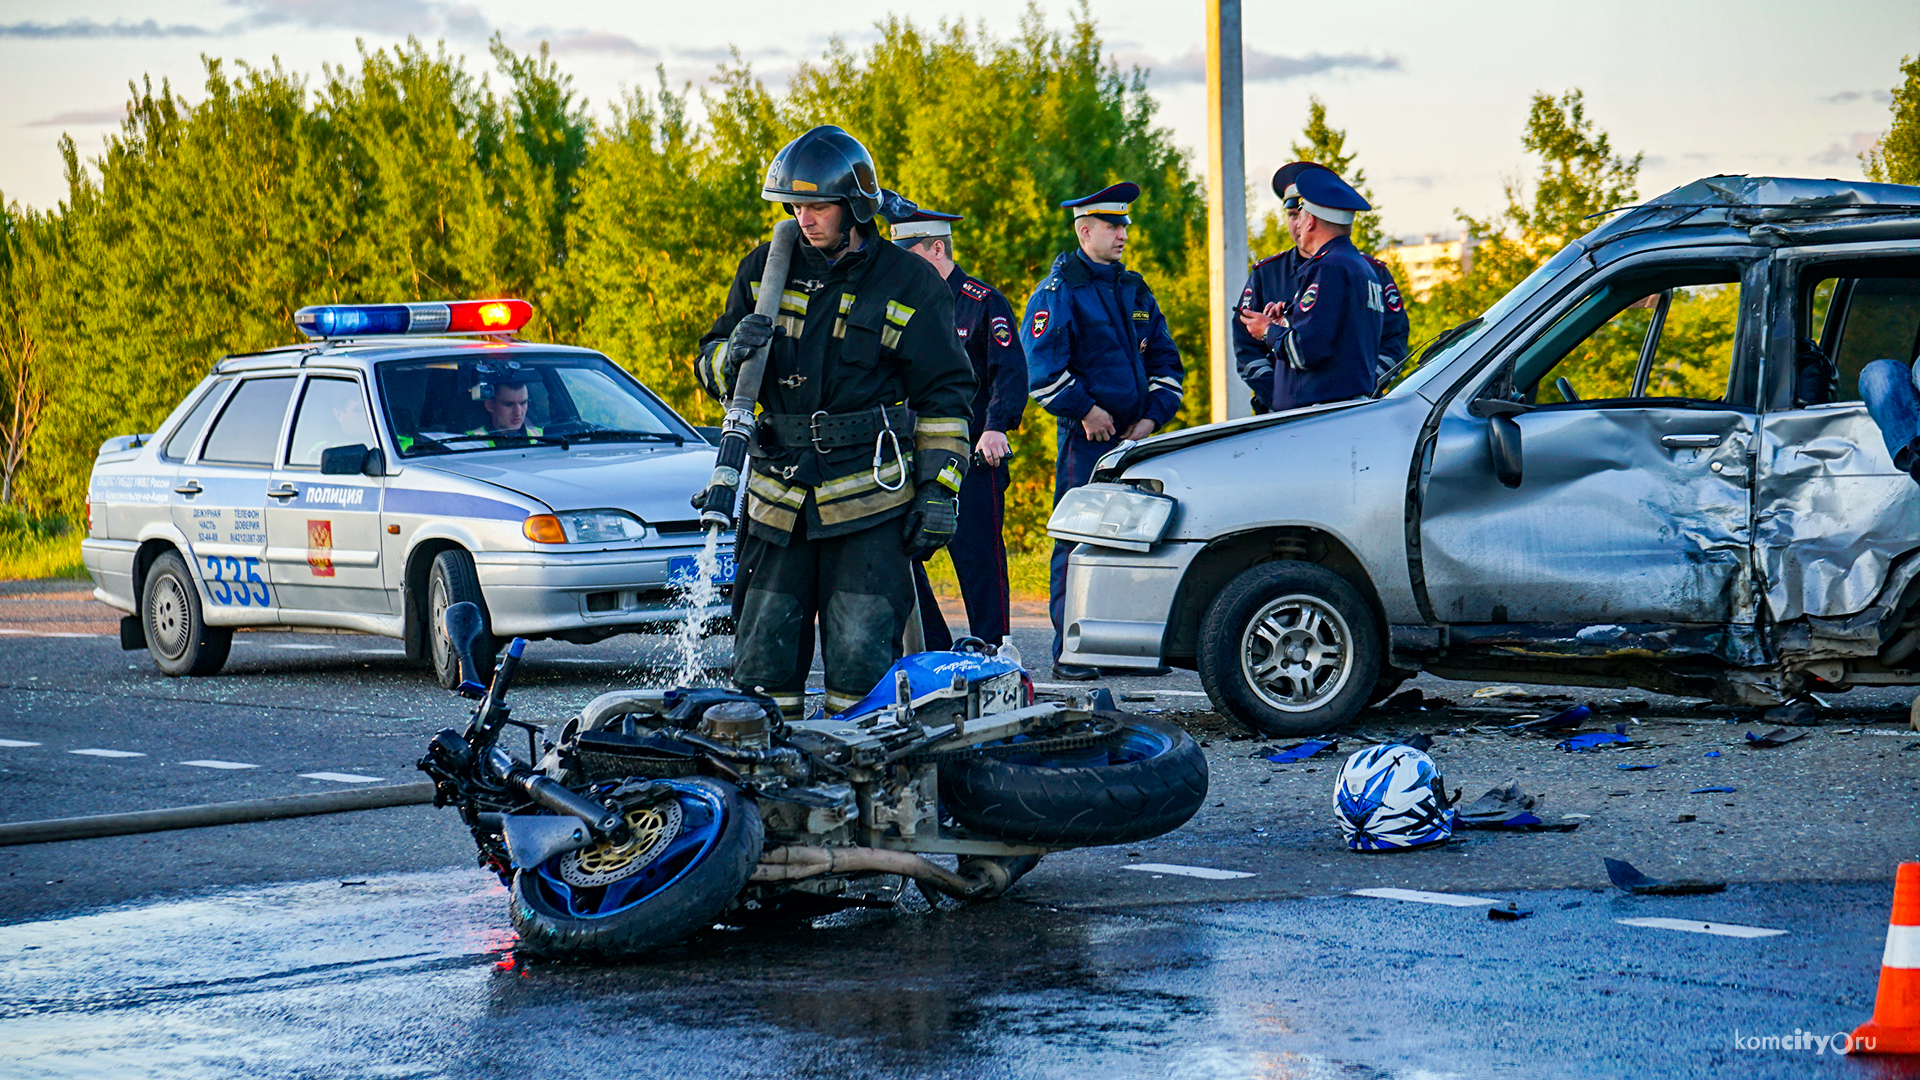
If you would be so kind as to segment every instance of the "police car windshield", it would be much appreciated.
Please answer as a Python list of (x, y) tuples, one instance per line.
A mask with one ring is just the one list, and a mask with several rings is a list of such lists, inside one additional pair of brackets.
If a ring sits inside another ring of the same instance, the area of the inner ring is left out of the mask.
[(517, 352), (510, 356), (445, 356), (385, 362), (377, 367), (381, 398), (402, 457), (479, 452), (505, 448), (582, 443), (681, 443), (701, 441), (697, 434), (628, 375), (603, 358), (585, 355), (543, 355)]

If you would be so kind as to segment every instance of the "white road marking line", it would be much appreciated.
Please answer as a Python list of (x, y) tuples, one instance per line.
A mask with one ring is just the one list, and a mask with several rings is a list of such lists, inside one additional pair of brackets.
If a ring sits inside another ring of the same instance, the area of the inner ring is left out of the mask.
[(1228, 880), (1254, 877), (1253, 873), (1171, 864), (1150, 863), (1126, 864), (1123, 869), (1150, 873), (1183, 876), (1209, 880)]
[(1372, 888), (1353, 891), (1352, 895), (1461, 907), (1465, 907), (1498, 904), (1499, 900), (1455, 894), (1393, 888)]
[(1786, 930), (1765, 928), (1723, 923), (1712, 923), (1663, 917), (1617, 918), (1618, 924), (1742, 938), (1767, 937), (1788, 934)]
[(318, 772), (307, 774), (298, 774), (303, 778), (346, 783), (370, 783), (381, 782), (385, 778), (351, 774), (328, 772)]
[(38, 746), (43, 745), (38, 742), (0, 739), (0, 747), (9, 748), (21, 748)]
[(181, 761), (180, 765), (223, 770), (241, 770), (258, 768), (259, 765), (210, 759)]
[[(1085, 683), (1060, 684), (1037, 682), (1033, 684), (1036, 689), (1061, 690), (1090, 690), (1098, 687)], [(1151, 690), (1127, 691), (1160, 695), (1198, 697), (1208, 697), (1204, 691), (1175, 690), (1160, 689), (1156, 688)]]
[(0, 628), (0, 635), (28, 636), (54, 638), (96, 638), (108, 636), (103, 634), (68, 632), (44, 632), (10, 628)]
[(148, 756), (145, 753), (106, 749), (88, 748), (67, 751), (71, 754), (107, 758), (131, 758)]

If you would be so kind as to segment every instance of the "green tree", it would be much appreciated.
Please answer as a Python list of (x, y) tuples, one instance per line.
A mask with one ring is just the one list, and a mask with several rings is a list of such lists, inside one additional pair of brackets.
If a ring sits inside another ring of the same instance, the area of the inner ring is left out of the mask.
[[(1353, 167), (1357, 155), (1346, 150), (1347, 130), (1333, 128), (1327, 121), (1327, 108), (1317, 95), (1310, 97), (1307, 121), (1302, 131), (1302, 140), (1292, 144), (1290, 150), (1294, 160), (1309, 161), (1324, 165), (1347, 181), (1374, 207), (1373, 211), (1356, 215), (1352, 237), (1358, 249), (1371, 253), (1382, 251), (1388, 241), (1379, 224), (1380, 206), (1371, 192), (1364, 170)], [(1256, 259), (1290, 249), (1294, 245), (1279, 213), (1269, 210), (1264, 215), (1252, 238), (1251, 251)]]
[(1532, 272), (1541, 262), (1600, 223), (1590, 216), (1637, 200), (1637, 177), (1642, 155), (1625, 158), (1615, 154), (1608, 137), (1587, 118), (1583, 93), (1575, 88), (1558, 98), (1546, 93), (1535, 93), (1521, 145), (1539, 160), (1530, 186), (1516, 177), (1503, 183), (1507, 207), (1495, 216), (1480, 220), (1456, 210), (1467, 237), (1475, 243), (1469, 272), (1435, 287), (1426, 300), (1409, 309), (1415, 346), (1448, 327), (1478, 315)]
[(1904, 79), (1893, 90), (1891, 127), (1876, 145), (1860, 156), (1867, 178), (1877, 182), (1920, 185), (1920, 55), (1903, 58), (1901, 69)]

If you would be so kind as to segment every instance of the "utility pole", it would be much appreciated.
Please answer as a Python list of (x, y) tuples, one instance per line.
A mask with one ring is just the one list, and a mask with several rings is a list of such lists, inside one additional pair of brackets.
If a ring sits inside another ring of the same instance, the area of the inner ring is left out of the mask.
[(1244, 91), (1240, 0), (1207, 0), (1207, 77), (1209, 124), (1208, 175), (1208, 227), (1211, 418), (1213, 422), (1251, 415), (1249, 392), (1234, 363), (1231, 310), (1244, 286), (1249, 264), (1246, 200), (1244, 131)]

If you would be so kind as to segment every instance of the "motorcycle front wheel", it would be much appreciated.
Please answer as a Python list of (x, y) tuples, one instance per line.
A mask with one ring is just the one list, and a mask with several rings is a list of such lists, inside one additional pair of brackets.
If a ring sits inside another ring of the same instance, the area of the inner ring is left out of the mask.
[(525, 951), (547, 957), (625, 957), (643, 954), (675, 943), (699, 929), (714, 923), (746, 884), (760, 858), (765, 836), (757, 807), (730, 784), (698, 777), (658, 781), (674, 790), (673, 798), (627, 808), (633, 839), (626, 845), (599, 844), (550, 859), (536, 868), (518, 870), (512, 886), (510, 916)]

